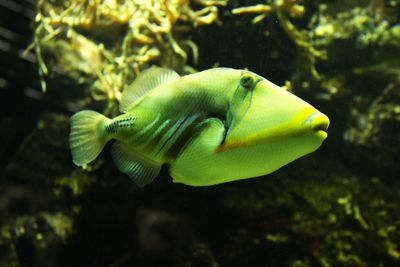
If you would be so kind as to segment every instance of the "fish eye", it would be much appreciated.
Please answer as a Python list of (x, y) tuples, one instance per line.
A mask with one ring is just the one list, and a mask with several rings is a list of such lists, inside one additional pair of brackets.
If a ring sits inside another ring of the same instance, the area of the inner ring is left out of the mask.
[(245, 75), (244, 73), (240, 79), (240, 85), (248, 89), (250, 89), (254, 83), (255, 79), (254, 75), (253, 75), (249, 73), (245, 73)]

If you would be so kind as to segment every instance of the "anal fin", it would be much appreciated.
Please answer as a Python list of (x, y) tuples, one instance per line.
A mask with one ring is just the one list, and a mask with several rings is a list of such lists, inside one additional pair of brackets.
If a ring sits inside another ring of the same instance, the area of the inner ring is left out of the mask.
[(159, 173), (162, 165), (158, 165), (137, 155), (127, 146), (120, 142), (115, 142), (112, 147), (112, 156), (115, 163), (118, 169), (122, 172), (128, 175), (131, 180), (135, 182), (135, 184), (141, 187), (151, 183)]

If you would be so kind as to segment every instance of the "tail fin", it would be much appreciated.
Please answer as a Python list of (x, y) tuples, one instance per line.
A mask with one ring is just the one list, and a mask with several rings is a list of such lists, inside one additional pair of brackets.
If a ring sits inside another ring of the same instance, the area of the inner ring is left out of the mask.
[(71, 117), (71, 129), (69, 139), (70, 147), (72, 154), (73, 161), (77, 166), (81, 166), (91, 162), (99, 155), (108, 139), (105, 133), (105, 126), (109, 119), (95, 111), (85, 110), (77, 113)]

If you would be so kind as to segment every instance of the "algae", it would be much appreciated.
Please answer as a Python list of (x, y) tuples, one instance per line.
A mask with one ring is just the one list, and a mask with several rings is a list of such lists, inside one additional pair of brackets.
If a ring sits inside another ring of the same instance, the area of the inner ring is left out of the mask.
[[(172, 68), (180, 72), (185, 73), (195, 71), (187, 62), (195, 64), (198, 60), (197, 46), (190, 38), (190, 31), (198, 27), (218, 22), (218, 6), (225, 6), (228, 1), (214, 1), (200, 0), (191, 2), (187, 0), (165, 1), (152, 0), (120, 1), (84, 1), (70, 0), (66, 1), (52, 0), (39, 0), (38, 5), (38, 13), (35, 20), (37, 24), (33, 43), (29, 49), (35, 49), (38, 61), (42, 90), (46, 92), (46, 80), (50, 79), (55, 80), (59, 79), (59, 75), (66, 76), (71, 80), (85, 85), (92, 100), (109, 102), (105, 111), (111, 112), (115, 103), (120, 97), (121, 91), (144, 69), (153, 64)], [(193, 9), (192, 4), (197, 4), (200, 8)]]

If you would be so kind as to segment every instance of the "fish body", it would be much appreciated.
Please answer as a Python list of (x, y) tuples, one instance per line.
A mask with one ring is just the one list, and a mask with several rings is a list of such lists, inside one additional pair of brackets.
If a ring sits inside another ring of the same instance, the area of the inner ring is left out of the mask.
[(122, 115), (109, 119), (93, 111), (82, 111), (72, 116), (71, 123), (70, 145), (74, 163), (79, 166), (87, 164), (94, 160), (107, 142), (113, 139), (112, 153), (114, 161), (119, 170), (125, 173), (139, 186), (149, 184), (158, 174), (162, 165), (168, 165), (173, 181), (195, 186), (205, 186), (265, 175), (302, 156), (316, 150), (327, 136), (326, 131), (330, 122), (327, 117), (309, 104), (258, 75), (249, 71), (226, 68), (216, 68), (181, 77), (171, 70), (154, 67), (145, 71), (123, 92), (120, 105)]

